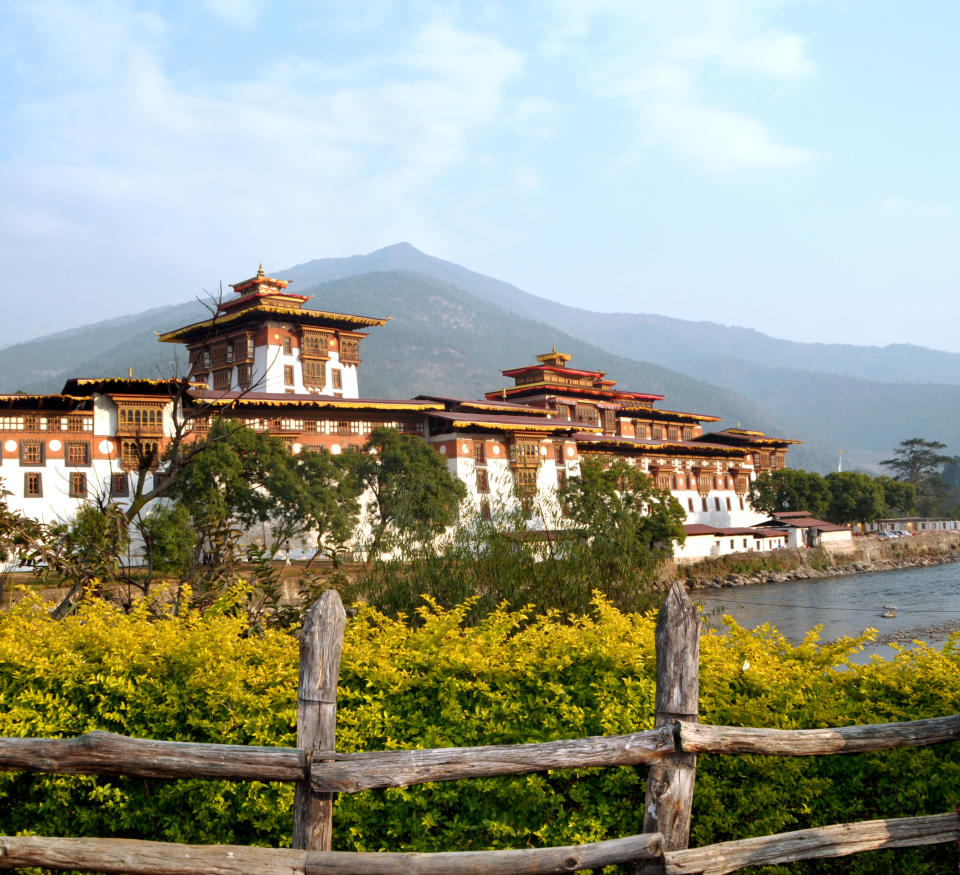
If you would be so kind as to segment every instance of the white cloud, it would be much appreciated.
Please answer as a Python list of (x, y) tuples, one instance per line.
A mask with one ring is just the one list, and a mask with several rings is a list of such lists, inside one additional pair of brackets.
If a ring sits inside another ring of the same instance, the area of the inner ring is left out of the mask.
[(702, 105), (660, 102), (648, 104), (643, 110), (650, 129), (680, 152), (697, 160), (703, 165), (715, 170), (733, 170), (752, 167), (765, 168), (784, 168), (806, 164), (813, 155), (809, 150), (777, 143), (763, 124), (755, 119), (732, 111), (710, 108)]
[[(430, 224), (417, 201), (459, 163), (469, 161), (472, 136), (507, 120), (514, 110), (503, 102), (505, 91), (521, 69), (525, 59), (498, 39), (459, 27), (444, 18), (427, 20), (395, 36), (393, 53), (357, 58), (342, 66), (292, 55), (263, 67), (251, 65), (247, 81), (215, 84), (179, 75), (161, 23), (105, 1), (91, 6), (57, 2), (56, 11), (32, 14), (37, 50), (23, 76), (59, 73), (59, 80), (20, 93), (0, 169), (0, 185), (6, 196), (0, 204), (0, 256), (9, 261), (57, 247), (58, 258), (47, 257), (40, 273), (62, 259), (75, 263), (74, 278), (98, 276), (98, 266), (109, 260), (117, 279), (156, 263), (157, 252), (175, 253), (164, 267), (175, 272), (188, 260), (195, 265), (235, 263), (238, 250), (280, 265), (322, 253), (410, 238), (419, 229), (426, 241)], [(245, 4), (232, 4), (240, 25)]]
[(809, 148), (782, 143), (758, 114), (731, 101), (731, 93), (739, 97), (762, 88), (766, 97), (771, 87), (801, 82), (817, 72), (803, 36), (774, 26), (773, 19), (779, 9), (806, 0), (673, 0), (669, 3), (637, 3), (632, 0), (555, 0), (544, 9), (547, 22), (543, 50), (548, 57), (567, 56), (577, 66), (583, 88), (599, 97), (621, 102), (635, 114), (640, 145), (656, 142), (713, 170), (793, 167), (810, 161), (815, 155)]
[(268, 4), (268, 0), (202, 0), (202, 5), (207, 8), (209, 12), (222, 21), (236, 27), (246, 29), (253, 27), (259, 19), (263, 11)]
[(540, 186), (540, 173), (536, 168), (528, 166), (518, 168), (516, 176), (518, 189), (526, 194), (532, 193)]

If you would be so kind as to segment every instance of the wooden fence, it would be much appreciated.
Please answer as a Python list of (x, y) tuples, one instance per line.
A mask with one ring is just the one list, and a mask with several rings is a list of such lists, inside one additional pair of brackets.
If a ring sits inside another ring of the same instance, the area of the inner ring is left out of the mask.
[[(0, 869), (34, 866), (138, 875), (247, 875), (333, 875), (337, 873), (452, 873), (456, 875), (566, 872), (634, 862), (639, 874), (729, 873), (745, 867), (838, 856), (884, 848), (897, 848), (957, 841), (960, 816), (956, 811), (930, 816), (848, 823), (692, 848), (687, 848), (697, 755), (702, 753), (795, 756), (847, 754), (960, 740), (960, 715), (911, 722), (808, 730), (780, 730), (700, 725), (697, 712), (700, 619), (682, 587), (674, 583), (660, 613), (656, 629), (657, 673), (655, 729), (634, 734), (519, 745), (374, 752), (347, 754), (335, 751), (336, 693), (345, 616), (338, 594), (327, 591), (310, 611), (301, 634), (297, 748), (266, 748), (137, 739), (96, 731), (72, 739), (0, 738), (0, 770), (95, 775), (124, 775), (164, 779), (193, 778), (295, 782), (293, 849), (189, 845), (120, 839), (29, 837), (0, 837)], [(642, 834), (584, 845), (536, 849), (438, 853), (352, 853), (331, 851), (333, 794), (438, 781), (526, 773), (551, 769), (649, 765)]]

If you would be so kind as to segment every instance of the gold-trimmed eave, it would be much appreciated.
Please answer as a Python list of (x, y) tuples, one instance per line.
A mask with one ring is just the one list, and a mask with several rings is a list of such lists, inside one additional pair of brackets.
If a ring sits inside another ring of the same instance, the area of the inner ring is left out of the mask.
[(236, 398), (225, 397), (213, 398), (190, 397), (194, 403), (218, 407), (245, 407), (249, 408), (268, 407), (313, 409), (362, 410), (378, 410), (402, 412), (418, 412), (443, 411), (443, 406), (438, 404), (383, 401), (365, 401), (361, 399), (320, 398), (314, 399), (301, 399), (293, 397), (289, 399), (261, 399), (244, 397)]
[(639, 442), (628, 438), (620, 439), (614, 436), (592, 435), (574, 435), (580, 454), (588, 453), (592, 450), (603, 451), (611, 449), (622, 450), (632, 450), (645, 455), (674, 455), (728, 458), (738, 457), (743, 458), (748, 454), (748, 450), (731, 446), (702, 444), (697, 446), (694, 442), (665, 442), (657, 443)]
[(484, 429), (494, 431), (515, 431), (538, 432), (544, 435), (563, 431), (570, 432), (576, 427), (569, 424), (551, 425), (552, 420), (544, 420), (539, 422), (527, 424), (507, 423), (496, 423), (465, 419), (457, 419), (455, 420), (445, 420), (452, 428), (473, 429)]
[(508, 397), (512, 395), (530, 394), (532, 390), (539, 390), (546, 395), (551, 393), (561, 396), (579, 393), (586, 395), (594, 400), (616, 400), (616, 390), (612, 390), (572, 384), (570, 385), (540, 381), (533, 383), (526, 383), (485, 393), (486, 399), (492, 399), (505, 393)]
[(704, 434), (693, 440), (701, 440), (707, 442), (721, 442), (730, 441), (729, 445), (734, 447), (733, 441), (738, 441), (740, 446), (746, 451), (751, 447), (769, 447), (785, 449), (789, 446), (803, 444), (801, 440), (774, 437), (734, 434), (727, 434), (723, 432), (713, 432)]
[(93, 399), (88, 396), (79, 396), (65, 393), (51, 394), (38, 394), (10, 393), (0, 395), (0, 409), (34, 411), (55, 411), (62, 410), (67, 412), (84, 411), (92, 411)]
[[(156, 379), (121, 377), (103, 377), (101, 378), (70, 378), (64, 386), (61, 394), (85, 397), (95, 393), (108, 394), (114, 393), (136, 395), (155, 395), (163, 393), (170, 395), (175, 393), (183, 386), (183, 379)], [(204, 384), (190, 381), (190, 385), (199, 387)]]
[(482, 412), (486, 411), (520, 415), (527, 414), (543, 416), (551, 412), (547, 408), (508, 402), (499, 404), (493, 401), (472, 400), (425, 394), (417, 395), (414, 400), (433, 401), (444, 403), (446, 409), (452, 406)]
[(291, 321), (317, 323), (337, 323), (332, 327), (344, 330), (355, 330), (362, 327), (383, 327), (391, 317), (369, 317), (309, 309), (299, 309), (260, 305), (236, 312), (218, 316), (158, 335), (158, 341), (167, 342), (188, 343), (211, 329), (248, 319), (255, 315), (280, 316)]
[(695, 424), (702, 422), (721, 422), (722, 417), (710, 415), (668, 410), (659, 408), (620, 405), (617, 416), (622, 416), (639, 419), (666, 420), (671, 420)]

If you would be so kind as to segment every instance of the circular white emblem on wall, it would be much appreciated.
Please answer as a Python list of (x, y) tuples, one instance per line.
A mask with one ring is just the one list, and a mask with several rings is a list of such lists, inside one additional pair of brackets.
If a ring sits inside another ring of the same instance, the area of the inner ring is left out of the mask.
[(60, 441), (56, 439), (51, 439), (48, 444), (50, 450), (55, 452), (60, 450), (63, 447)]
[(441, 444), (438, 449), (439, 453), (445, 455), (446, 455), (447, 450), (446, 445)]
[(332, 444), (330, 448), (331, 454), (335, 455), (339, 455), (341, 452), (341, 446), (338, 444)]
[(462, 446), (462, 452), (465, 454), (469, 454), (471, 451), (471, 445), (468, 443), (464, 443)]
[(5, 450), (8, 452), (15, 452), (17, 449), (17, 442), (14, 440), (7, 440), (4, 445)]
[(568, 446), (566, 451), (568, 458), (573, 458), (575, 454), (575, 448), (572, 446)]
[(547, 453), (547, 449), (545, 446), (541, 446), (540, 449), (540, 454), (542, 457), (546, 457)]
[(293, 454), (299, 454), (302, 449), (302, 445), (299, 443), (294, 443), (292, 446), (292, 450)]
[(492, 449), (494, 455), (499, 455), (500, 453), (500, 449), (499, 445), (494, 444)]
[(107, 455), (113, 452), (114, 448), (113, 443), (109, 440), (104, 439), (99, 444), (99, 449), (102, 454)]

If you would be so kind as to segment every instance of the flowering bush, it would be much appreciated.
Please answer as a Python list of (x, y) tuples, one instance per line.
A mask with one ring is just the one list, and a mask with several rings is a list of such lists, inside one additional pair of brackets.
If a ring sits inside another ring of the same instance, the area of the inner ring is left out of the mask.
[[(475, 625), (465, 625), (469, 604), (448, 611), (427, 603), (415, 627), (362, 606), (347, 623), (339, 691), (338, 748), (345, 751), (526, 742), (638, 731), (652, 727), (655, 668), (652, 616), (621, 613), (600, 599), (590, 615), (573, 619), (497, 610)], [(0, 736), (69, 737), (97, 728), (147, 738), (277, 746), (295, 746), (297, 643), (288, 633), (271, 630), (252, 636), (245, 620), (218, 609), (156, 616), (145, 601), (127, 615), (95, 599), (65, 621), (52, 621), (36, 600), (26, 599), (0, 617)], [(701, 661), (701, 719), (708, 723), (797, 728), (915, 719), (960, 712), (960, 647), (954, 642), (941, 652), (922, 646), (901, 652), (894, 660), (858, 666), (847, 660), (865, 638), (820, 645), (813, 633), (797, 647), (768, 627), (751, 633), (732, 624), (727, 635), (705, 634)], [(339, 796), (334, 814), (334, 848), (346, 850), (450, 850), (580, 843), (636, 833), (642, 826), (645, 769), (607, 768), (444, 783)], [(697, 771), (692, 845), (838, 822), (945, 812), (960, 802), (960, 746), (953, 744), (915, 750), (818, 758), (702, 757)], [(293, 786), (253, 782), (166, 781), (0, 773), (0, 833), (119, 836), (198, 843), (289, 844)], [(943, 872), (953, 850), (944, 846), (770, 869), (774, 871)]]

